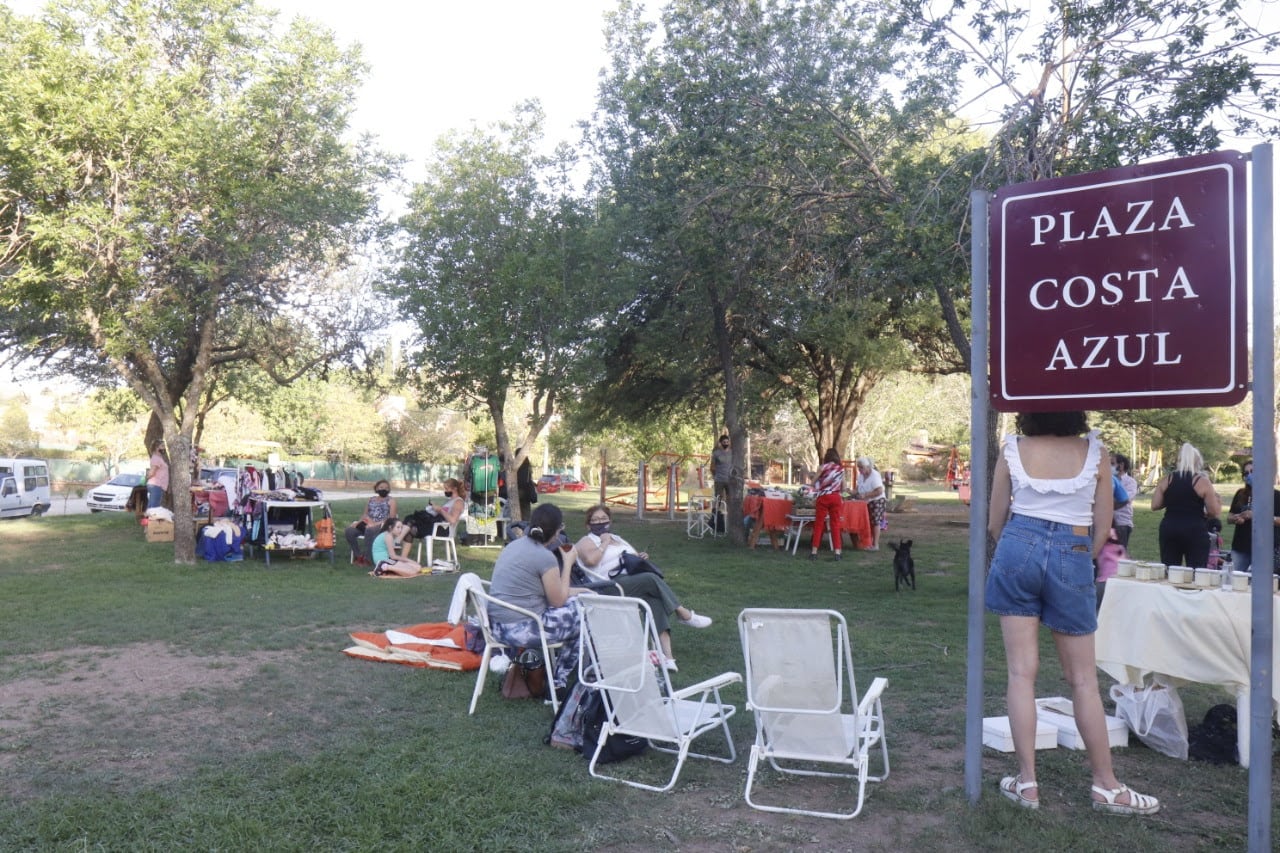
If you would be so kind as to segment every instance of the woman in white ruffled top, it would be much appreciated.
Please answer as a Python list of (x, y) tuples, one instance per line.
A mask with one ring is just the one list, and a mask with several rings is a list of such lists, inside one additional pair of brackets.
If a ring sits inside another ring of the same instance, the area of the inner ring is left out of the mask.
[[(665, 658), (664, 667), (674, 672), (678, 669), (672, 650), (669, 626), (673, 614), (679, 623), (694, 628), (706, 628), (712, 624), (711, 618), (701, 615), (682, 605), (665, 580), (652, 572), (630, 574), (620, 571), (623, 553), (637, 554), (641, 559), (648, 560), (648, 553), (636, 551), (626, 540), (611, 531), (611, 512), (606, 505), (594, 505), (585, 512), (589, 531), (576, 545), (578, 564), (589, 576), (598, 581), (607, 581), (620, 587), (624, 595), (645, 600), (650, 606)], [(603, 586), (598, 590), (603, 594), (610, 594), (611, 586)]]
[(1096, 431), (1089, 431), (1084, 412), (1021, 413), (1016, 422), (1022, 436), (1008, 436), (994, 470), (988, 530), (997, 543), (984, 591), (987, 609), (999, 616), (1008, 670), (1007, 706), (1019, 773), (1000, 780), (1000, 794), (1023, 807), (1036, 810), (1040, 804), (1035, 762), (1036, 682), (1039, 664), (1039, 628), (1042, 623), (1052, 631), (1065, 679), (1071, 687), (1075, 718), (1086, 748), (1092, 775), (1092, 808), (1110, 814), (1149, 815), (1160, 811), (1159, 800), (1123, 786), (1114, 775), (1107, 729), (1097, 680), (1094, 638), (1097, 626), (1093, 562), (1108, 538), (1113, 512), (1112, 481), (1106, 454)]

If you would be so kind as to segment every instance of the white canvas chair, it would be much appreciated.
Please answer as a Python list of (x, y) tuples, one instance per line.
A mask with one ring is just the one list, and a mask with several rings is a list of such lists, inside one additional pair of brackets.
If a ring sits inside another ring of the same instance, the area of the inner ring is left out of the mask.
[[(738, 619), (746, 670), (747, 707), (754, 713), (757, 734), (751, 750), (745, 793), (746, 803), (759, 810), (844, 819), (854, 818), (863, 808), (867, 781), (883, 781), (890, 773), (881, 697), (888, 680), (876, 677), (860, 700), (857, 692), (846, 621), (838, 612), (827, 610), (744, 609)], [(766, 759), (778, 773), (857, 779), (857, 802), (852, 812), (833, 812), (761, 804), (753, 800), (753, 787), (761, 759)], [(869, 775), (871, 753), (879, 748), (882, 775)], [(848, 772), (816, 770), (813, 765), (842, 765)]]
[(690, 491), (690, 495), (686, 506), (686, 532), (689, 537), (700, 539), (709, 534), (714, 536), (715, 532), (713, 523), (714, 509), (713, 490), (705, 488), (698, 488)]
[[(479, 588), (473, 586), (467, 590), (468, 608), (475, 617), (481, 629), (485, 644), (468, 714), (474, 714), (478, 700), (484, 688), (493, 654), (497, 650), (505, 651), (509, 660), (515, 659), (514, 648), (498, 640), (492, 630), (488, 608), (496, 604), (534, 620), (538, 623), (541, 648), (550, 684), (555, 663), (554, 652), (564, 644), (559, 642), (549, 642), (540, 620), (533, 612), (489, 595), (489, 582), (481, 580)], [(558, 710), (559, 703), (554, 689), (551, 689), (549, 701), (554, 714)]]
[[(651, 611), (644, 601), (632, 598), (584, 594), (579, 597), (582, 619), (579, 677), (584, 684), (600, 691), (607, 717), (588, 769), (592, 777), (615, 780), (642, 789), (661, 792), (672, 789), (686, 758), (692, 756), (731, 764), (737, 757), (727, 722), (737, 709), (721, 701), (720, 688), (743, 680), (737, 672), (727, 672), (677, 691), (670, 681), (672, 673), (661, 671), (663, 657)], [(598, 760), (607, 736), (613, 734), (646, 738), (653, 749), (677, 756), (669, 782), (660, 787), (598, 773)], [(690, 752), (694, 738), (719, 727), (725, 738), (727, 757)]]

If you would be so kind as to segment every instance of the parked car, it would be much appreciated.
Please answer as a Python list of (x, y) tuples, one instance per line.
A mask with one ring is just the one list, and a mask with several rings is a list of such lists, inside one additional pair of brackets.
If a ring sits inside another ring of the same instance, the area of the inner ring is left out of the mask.
[(586, 490), (587, 484), (573, 476), (565, 475), (561, 477), (561, 490), (572, 492), (582, 492)]
[(103, 511), (125, 511), (127, 502), (134, 488), (144, 483), (144, 475), (137, 473), (120, 473), (110, 480), (91, 490), (86, 498), (86, 504), (90, 511), (95, 513)]
[(563, 479), (561, 475), (546, 474), (540, 477), (536, 484), (536, 490), (540, 493), (553, 493), (561, 490)]

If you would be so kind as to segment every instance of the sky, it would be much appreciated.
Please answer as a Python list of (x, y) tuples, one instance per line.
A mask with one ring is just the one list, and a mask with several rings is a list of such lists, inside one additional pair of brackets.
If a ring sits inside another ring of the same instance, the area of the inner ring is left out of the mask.
[[(410, 158), (419, 169), (436, 138), (451, 129), (487, 124), (510, 116), (516, 103), (538, 97), (547, 113), (546, 133), (549, 144), (578, 138), (574, 123), (588, 118), (594, 104), (599, 71), (605, 64), (603, 14), (615, 6), (615, 0), (322, 0), (261, 0), (262, 6), (278, 8), (286, 18), (301, 14), (332, 29), (341, 44), (359, 43), (371, 68), (357, 102), (354, 124), (377, 134), (384, 148)], [(405, 173), (411, 180), (422, 177), (412, 164)]]

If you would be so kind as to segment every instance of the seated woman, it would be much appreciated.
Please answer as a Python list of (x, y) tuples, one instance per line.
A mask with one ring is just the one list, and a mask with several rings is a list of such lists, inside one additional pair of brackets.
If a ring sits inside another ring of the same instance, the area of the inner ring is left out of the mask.
[(382, 531), (386, 520), (398, 516), (396, 500), (390, 497), (390, 486), (388, 480), (379, 480), (374, 485), (375, 495), (368, 501), (365, 512), (360, 519), (345, 528), (344, 534), (356, 565), (371, 565), (370, 555), (360, 550), (358, 538), (364, 535), (366, 550), (370, 552), (372, 543)]
[(372, 559), (374, 567), (370, 574), (377, 577), (388, 576), (409, 577), (421, 574), (422, 568), (420, 564), (408, 557), (409, 542), (407, 537), (408, 527), (404, 522), (396, 518), (388, 518), (384, 524), (382, 532), (375, 537), (371, 546)]
[[(447, 527), (455, 525), (464, 513), (466, 505), (463, 483), (455, 478), (450, 478), (444, 482), (444, 502), (439, 508), (429, 503), (422, 512), (425, 516), (425, 524), (418, 525), (417, 536), (424, 537), (434, 535), (447, 535)], [(440, 526), (445, 526), (446, 530), (440, 530)]]
[[(612, 573), (619, 568), (624, 553), (636, 554), (643, 559), (648, 559), (647, 553), (638, 552), (625, 540), (611, 532), (611, 510), (602, 504), (587, 509), (586, 516), (589, 532), (577, 544), (578, 563), (593, 580), (610, 581), (620, 587), (626, 596), (642, 599), (648, 603), (653, 614), (664, 656), (665, 669), (678, 671), (672, 652), (669, 616), (673, 614), (680, 623), (695, 628), (704, 628), (712, 625), (712, 620), (681, 605), (678, 598), (663, 578), (650, 572), (638, 574)], [(611, 594), (611, 588), (603, 587), (599, 590), (602, 594)]]
[(535, 648), (539, 647), (539, 623), (551, 643), (564, 642), (557, 654), (552, 677), (556, 689), (566, 688), (569, 674), (576, 669), (578, 660), (579, 612), (574, 596), (586, 590), (571, 587), (570, 574), (578, 555), (570, 544), (563, 552), (559, 546), (564, 514), (554, 504), (542, 503), (532, 512), (526, 535), (511, 542), (499, 554), (494, 566), (490, 594), (497, 598), (538, 614), (538, 622), (509, 609), (494, 605), (489, 611), (490, 625), (497, 640), (514, 647)]

